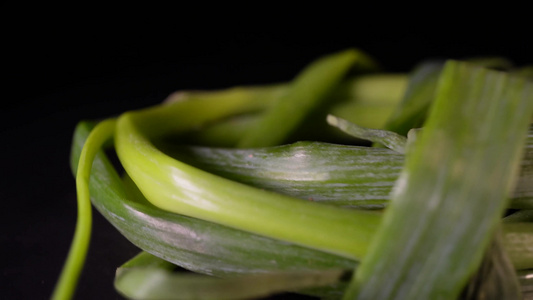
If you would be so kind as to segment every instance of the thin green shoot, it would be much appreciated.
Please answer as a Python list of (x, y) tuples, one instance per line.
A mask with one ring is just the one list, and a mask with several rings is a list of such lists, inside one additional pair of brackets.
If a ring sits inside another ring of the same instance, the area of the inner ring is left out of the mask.
[(116, 121), (112, 119), (101, 122), (98, 124), (89, 136), (81, 154), (76, 179), (78, 206), (78, 215), (74, 237), (68, 256), (52, 296), (52, 299), (57, 300), (69, 299), (73, 296), (77, 282), (84, 264), (88, 249), (90, 240), (92, 221), (91, 205), (89, 187), (89, 181), (92, 164), (95, 157), (102, 145), (113, 137)]

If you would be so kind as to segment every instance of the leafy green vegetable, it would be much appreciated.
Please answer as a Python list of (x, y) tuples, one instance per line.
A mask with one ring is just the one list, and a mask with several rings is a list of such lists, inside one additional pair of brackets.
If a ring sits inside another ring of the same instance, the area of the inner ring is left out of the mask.
[(436, 86), (442, 70), (443, 62), (439, 61), (431, 61), (423, 63), (416, 67), (411, 76), (407, 89), (401, 102), (396, 108), (387, 122), (384, 129), (395, 132), (402, 135), (407, 135), (409, 129), (421, 127), (426, 118), (428, 110), (434, 98)]
[(355, 137), (362, 139), (369, 140), (375, 143), (380, 143), (392, 150), (403, 154), (407, 143), (407, 139), (403, 136), (391, 131), (382, 130), (365, 128), (349, 122), (343, 119), (336, 117), (332, 115), (328, 115), (327, 120), (330, 125), (334, 126), (347, 133)]
[(326, 202), (331, 205), (364, 208), (383, 208), (387, 203), (391, 189), (403, 165), (403, 156), (389, 149), (373, 148), (314, 142), (299, 142), (292, 144), (265, 148), (243, 149), (235, 149), (204, 147), (194, 147), (174, 146), (165, 144), (157, 145), (160, 149), (177, 159), (190, 165), (220, 176), (256, 187), (315, 202)]
[(267, 296), (276, 293), (292, 290), (326, 285), (338, 282), (347, 271), (341, 270), (325, 270), (319, 271), (313, 270), (284, 272), (280, 271), (223, 279), (186, 273), (172, 272), (173, 266), (165, 261), (144, 252), (117, 269), (117, 275), (115, 281), (115, 286), (120, 293), (129, 298), (138, 299), (247, 299)]
[(479, 264), (505, 206), (507, 198), (514, 183), (515, 172), (519, 164), (528, 124), (533, 111), (533, 85), (523, 79), (449, 60), (437, 87), (436, 99), (421, 137), (417, 141), (396, 184), (391, 204), (373, 241), (369, 252), (358, 269), (353, 281), (344, 299), (455, 299)]
[[(355, 261), (319, 251), (233, 229), (213, 223), (168, 212), (155, 207), (147, 201), (137, 187), (127, 175), (122, 180), (103, 153), (99, 153), (96, 157), (91, 174), (90, 192), (93, 203), (97, 210), (129, 240), (138, 247), (146, 251), (180, 266), (200, 273), (214, 275), (220, 277), (234, 276), (245, 273), (266, 272), (278, 270), (283, 271), (314, 270), (340, 268), (352, 269), (356, 265)], [(72, 167), (75, 171), (81, 150), (92, 127), (90, 123), (82, 122), (77, 126), (72, 149)]]
[[(403, 166), (404, 155), (387, 149), (314, 142), (298, 142), (293, 144), (271, 147), (248, 149), (241, 149), (176, 145), (163, 142), (156, 145), (158, 149), (178, 160), (211, 173), (236, 181), (257, 187), (300, 198), (340, 206), (367, 209), (383, 208), (389, 203), (391, 190)], [(519, 179), (508, 207), (514, 208), (521, 207), (530, 208), (529, 203), (533, 196), (533, 176), (529, 174), (533, 164), (533, 160), (528, 159), (533, 153), (533, 148), (528, 146), (533, 140), (533, 132), (530, 127), (524, 152)], [(414, 142), (413, 134), (416, 130), (412, 129), (407, 143)], [(385, 131), (385, 135), (395, 133)]]
[(238, 145), (241, 148), (247, 148), (265, 146), (272, 146), (284, 142), (287, 137), (309, 113), (318, 106), (320, 100), (324, 99), (328, 92), (332, 91), (336, 84), (339, 84), (346, 73), (347, 73), (354, 63), (360, 63), (364, 65), (373, 65), (374, 63), (362, 52), (350, 49), (340, 53), (322, 58), (313, 63), (296, 78), (286, 93), (278, 99), (275, 103), (261, 118), (258, 124), (245, 133)]
[(99, 148), (113, 136), (115, 120), (108, 120), (100, 123), (91, 133), (87, 139), (88, 147), (84, 147), (80, 155), (76, 178), (76, 182), (78, 201), (78, 217), (75, 234), (68, 257), (56, 287), (52, 296), (53, 299), (62, 299), (71, 298), (74, 292), (75, 284), (77, 281), (84, 263), (88, 247), (90, 237), (92, 221), (89, 185), (91, 166)]
[[(167, 109), (160, 114), (152, 114), (153, 120), (147, 119), (144, 111), (123, 114), (117, 122), (116, 145), (117, 153), (126, 171), (149, 201), (158, 207), (172, 212), (202, 219), (235, 228), (303, 245), (352, 258), (361, 258), (370, 240), (369, 230), (376, 227), (379, 221), (379, 215), (366, 211), (348, 210), (285, 196), (244, 185), (207, 173), (175, 160), (158, 150), (140, 131), (157, 121), (162, 123), (185, 119), (195, 115), (193, 110), (199, 102), (178, 102), (179, 108), (169, 115)], [(201, 115), (197, 118), (196, 122), (200, 122)], [(218, 109), (217, 114), (224, 110)]]
[[(117, 291), (130, 298), (234, 299), (264, 296), (288, 290), (330, 299), (358, 297), (365, 298), (457, 297), (474, 298), (482, 295), (509, 298), (528, 295), (530, 271), (519, 272), (520, 289), (513, 270), (533, 268), (529, 224), (516, 222), (530, 221), (533, 176), (529, 134), (525, 148), (522, 144), (533, 107), (531, 83), (521, 78), (457, 62), (423, 64), (411, 77), (402, 101), (396, 108), (409, 78), (402, 74), (366, 74), (345, 78), (354, 63), (373, 68), (371, 59), (357, 50), (348, 50), (320, 59), (304, 70), (293, 82), (261, 87), (241, 87), (218, 91), (193, 91), (176, 93), (161, 105), (127, 113), (96, 125), (83, 121), (76, 129), (72, 151), (72, 169), (78, 173), (79, 225), (69, 258), (53, 297), (57, 299), (71, 298), (85, 255), (89, 237), (90, 197), (95, 207), (130, 241), (145, 251), (118, 269), (115, 284)], [(113, 135), (116, 152), (126, 172), (120, 177), (99, 148)], [(395, 150), (345, 145), (339, 143), (359, 142), (361, 138), (384, 144)], [(505, 207), (524, 208), (504, 219), (501, 236), (493, 234)], [(512, 68), (505, 59), (483, 59), (474, 63), (505, 69)], [(326, 126), (326, 114), (330, 124), (355, 136), (343, 135)], [(175, 264), (203, 275), (174, 272)], [(285, 142), (310, 138), (315, 141), (281, 145)], [(385, 213), (360, 209), (385, 208)], [(356, 272), (350, 284), (345, 275)], [(204, 147), (190, 147), (189, 143), (202, 143)], [(213, 148), (220, 145), (245, 149)], [(514, 173), (521, 159), (520, 174)], [(396, 189), (391, 198), (391, 188), (396, 181)], [(412, 129), (424, 125), (424, 130)]]
[[(365, 127), (374, 128), (382, 128), (392, 112), (396, 104), (400, 101), (407, 82), (407, 77), (403, 74), (377, 74), (373, 73), (350, 77), (340, 82), (335, 89), (320, 99), (322, 106), (316, 108), (313, 116), (305, 118), (306, 122), (298, 127), (295, 133), (298, 137), (302, 137), (302, 131), (316, 139), (327, 141), (339, 140), (340, 135), (334, 130), (323, 122), (328, 112)], [(224, 90), (207, 92), (197, 91), (178, 92), (168, 97), (167, 102), (180, 101), (193, 101), (197, 99), (218, 99), (218, 101), (226, 101), (231, 98), (241, 98), (247, 101), (260, 102), (257, 110), (248, 114), (231, 117), (195, 130), (194, 129), (184, 136), (180, 136), (180, 142), (187, 141), (193, 144), (202, 144), (210, 146), (235, 147), (250, 128), (257, 127), (262, 118), (262, 113), (274, 105), (276, 100), (286, 94), (290, 85), (286, 84), (279, 84), (267, 86), (237, 87)]]

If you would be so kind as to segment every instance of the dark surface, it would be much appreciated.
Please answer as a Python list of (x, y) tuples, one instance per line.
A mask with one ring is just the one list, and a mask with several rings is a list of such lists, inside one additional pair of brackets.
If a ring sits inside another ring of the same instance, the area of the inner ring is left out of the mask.
[[(57, 8), (37, 7), (30, 12), (13, 4), (2, 4), (2, 47), (5, 52), (2, 57), (2, 82), (3, 98), (0, 122), (1, 157), (3, 162), (0, 184), (1, 215), (4, 227), (1, 239), (3, 258), (0, 264), (0, 287), (6, 299), (45, 299), (49, 297), (66, 255), (73, 234), (76, 216), (75, 183), (69, 167), (69, 149), (74, 126), (79, 120), (109, 117), (124, 111), (156, 104), (173, 91), (184, 89), (215, 89), (238, 85), (270, 83), (290, 80), (303, 66), (318, 56), (351, 47), (358, 47), (372, 55), (389, 71), (407, 71), (416, 63), (425, 58), (459, 58), (478, 55), (499, 55), (509, 57), (518, 64), (533, 63), (531, 43), (507, 34), (506, 28), (498, 30), (483, 25), (435, 30), (426, 24), (409, 26), (400, 22), (381, 26), (365, 22), (365, 27), (345, 19), (338, 24), (324, 24), (315, 20), (278, 24), (277, 19), (256, 20), (261, 26), (244, 19), (242, 24), (226, 25), (224, 17), (204, 27), (199, 23), (207, 18), (180, 18), (185, 12), (177, 13), (178, 24), (164, 15), (154, 23), (137, 16), (116, 27), (99, 28), (100, 19), (93, 16), (78, 18), (78, 13), (65, 16), (54, 12)], [(95, 211), (92, 241), (87, 263), (76, 294), (76, 299), (122, 299), (114, 291), (112, 285), (115, 268), (139, 252)], [(281, 27), (263, 25), (276, 23)]]

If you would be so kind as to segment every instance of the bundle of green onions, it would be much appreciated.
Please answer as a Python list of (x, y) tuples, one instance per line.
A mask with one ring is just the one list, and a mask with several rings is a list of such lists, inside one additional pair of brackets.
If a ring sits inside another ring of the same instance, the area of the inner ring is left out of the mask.
[[(533, 86), (527, 68), (519, 69), (502, 59), (431, 61), (422, 63), (408, 75), (380, 73), (372, 59), (358, 50), (348, 50), (315, 60), (291, 82), (277, 85), (233, 88), (220, 91), (195, 91), (176, 93), (161, 105), (131, 112), (99, 122), (80, 122), (76, 129), (72, 149), (72, 167), (76, 175), (79, 208), (75, 239), (52, 298), (65, 299), (71, 298), (87, 252), (91, 223), (91, 202), (103, 216), (143, 252), (117, 269), (115, 286), (120, 295), (135, 299), (242, 299), (257, 298), (288, 291), (329, 299), (517, 299), (533, 297), (533, 128), (529, 128), (533, 111)], [(102, 150), (112, 144), (125, 172), (119, 175)], [(176, 265), (193, 272), (176, 272)]]

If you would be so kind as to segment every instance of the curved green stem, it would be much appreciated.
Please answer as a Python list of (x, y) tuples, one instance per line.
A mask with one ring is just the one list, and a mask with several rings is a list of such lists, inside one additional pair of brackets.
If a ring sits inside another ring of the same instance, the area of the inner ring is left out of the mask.
[(73, 241), (67, 259), (53, 293), (52, 299), (69, 299), (73, 296), (78, 279), (86, 257), (90, 239), (92, 220), (91, 206), (89, 190), (89, 181), (92, 164), (95, 156), (103, 144), (113, 136), (115, 129), (116, 120), (106, 120), (97, 125), (94, 130), (90, 134), (82, 151), (77, 172), (76, 181), (78, 204), (78, 217)]
[(127, 113), (119, 117), (115, 142), (118, 156), (125, 169), (147, 199), (155, 205), (165, 210), (206, 220), (243, 230), (338, 254), (351, 258), (361, 258), (365, 252), (374, 228), (378, 225), (380, 219), (379, 214), (339, 208), (281, 195), (248, 186), (210, 174), (175, 160), (158, 150), (151, 141), (161, 134), (158, 123), (169, 128), (169, 122), (175, 122), (174, 130), (182, 132), (194, 126), (198, 126), (215, 119), (224, 117), (242, 110), (241, 102), (236, 101), (211, 109), (208, 100), (201, 105), (196, 101), (180, 102), (171, 110), (146, 111)]
[(284, 142), (287, 138), (313, 110), (317, 108), (321, 102), (326, 99), (326, 95), (332, 91), (335, 86), (339, 84), (345, 75), (356, 62), (366, 65), (372, 64), (371, 59), (361, 52), (356, 50), (351, 49), (336, 54), (327, 56), (316, 61), (309, 66), (297, 76), (286, 93), (277, 99), (275, 103), (266, 111), (257, 124), (246, 132), (237, 146), (240, 148), (249, 148), (265, 146), (273, 146)]

